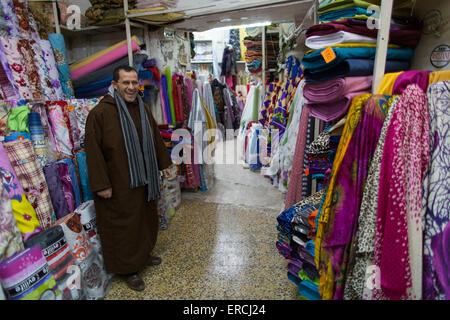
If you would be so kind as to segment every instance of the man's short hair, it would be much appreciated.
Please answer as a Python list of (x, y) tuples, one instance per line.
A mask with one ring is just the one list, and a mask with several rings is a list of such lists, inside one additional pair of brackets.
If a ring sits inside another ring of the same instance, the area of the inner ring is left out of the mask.
[(126, 71), (124, 72), (129, 72), (133, 71), (136, 72), (137, 75), (139, 73), (132, 67), (127, 65), (123, 65), (118, 67), (113, 71), (113, 81), (118, 82), (118, 81), (120, 77), (119, 72), (122, 70)]

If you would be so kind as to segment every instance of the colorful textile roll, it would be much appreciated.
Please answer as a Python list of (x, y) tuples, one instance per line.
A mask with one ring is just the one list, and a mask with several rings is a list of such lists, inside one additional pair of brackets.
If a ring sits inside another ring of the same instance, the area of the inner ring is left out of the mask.
[(73, 89), (71, 77), (66, 52), (66, 48), (63, 35), (54, 33), (47, 36), (49, 40), (53, 51), (56, 63), (57, 68), (59, 73), (59, 78), (64, 96), (65, 99), (69, 99), (74, 98), (74, 94)]
[[(76, 300), (80, 298), (81, 294), (81, 289), (72, 284), (76, 281), (81, 283), (81, 278), (79, 275), (78, 279), (73, 279), (72, 273), (76, 263), (66, 240), (61, 226), (54, 226), (28, 239), (25, 244), (26, 248), (31, 248), (34, 246), (39, 245), (51, 271), (55, 279), (59, 289), (62, 293), (62, 300)], [(70, 280), (74, 281), (70, 283)]]
[(40, 116), (40, 122), (42, 126), (46, 146), (47, 158), (47, 162), (52, 162), (56, 161), (57, 154), (59, 149), (57, 145), (56, 141), (49, 122), (48, 114), (46, 106), (44, 103), (33, 103), (31, 110), (32, 113), (38, 113)]
[(79, 131), (77, 120), (75, 106), (70, 102), (73, 100), (68, 100), (70, 101), (67, 101), (68, 105), (67, 108), (67, 116), (69, 120), (70, 136), (71, 134), (73, 145), (73, 153), (81, 149), (80, 130)]
[(59, 72), (57, 66), (55, 57), (50, 41), (48, 40), (41, 39), (39, 42), (42, 51), (45, 64), (48, 70), (48, 81), (50, 81), (51, 86), (55, 92), (55, 98), (51, 100), (60, 100), (64, 99), (64, 95), (61, 83), (59, 77)]
[(37, 26), (33, 16), (30, 10), (29, 11), (28, 3), (25, 1), (12, 0), (14, 8), (17, 18), (21, 34), (21, 38), (30, 39), (40, 39), (39, 35), (37, 31)]
[(31, 85), (29, 81), (27, 73), (26, 74), (25, 64), (19, 50), (18, 45), (18, 38), (10, 38), (0, 37), (0, 41), (5, 54), (6, 59), (9, 65), (10, 70), (19, 93), (20, 99), (30, 99), (33, 97), (31, 89)]
[(60, 100), (59, 96), (55, 87), (53, 87), (52, 81), (49, 74), (49, 68), (46, 63), (43, 50), (39, 42), (34, 40), (30, 40), (31, 49), (33, 53), (33, 56), (39, 78), (41, 87), (42, 87), (43, 96), (45, 100)]
[(21, 54), (25, 69), (26, 74), (27, 74), (33, 100), (44, 100), (44, 93), (41, 84), (41, 80), (39, 76), (38, 69), (35, 62), (34, 58), (34, 54), (30, 42), (30, 40), (26, 39), (19, 39), (17, 48)]
[(23, 244), (21, 231), (19, 229), (16, 221), (12, 212), (12, 208), (8, 193), (5, 187), (0, 183), (0, 260), (11, 256), (18, 251), (23, 250), (24, 247)]
[(59, 161), (59, 163), (63, 163), (67, 164), (71, 182), (75, 199), (75, 203), (76, 207), (80, 206), (81, 202), (81, 196), (79, 186), (78, 179), (75, 166), (73, 159), (69, 159), (67, 158)]
[[(20, 98), (18, 89), (16, 84), (6, 56), (3, 50), (0, 50), (0, 81), (1, 97), (5, 100), (17, 100)], [(4, 37), (3, 35), (0, 37)]]
[(30, 112), (28, 115), (28, 125), (30, 132), (30, 137), (32, 141), (33, 148), (36, 155), (42, 168), (47, 164), (48, 160), (47, 152), (46, 147), (46, 142), (43, 129), (40, 118), (40, 114), (35, 112)]
[(75, 155), (77, 160), (81, 186), (83, 202), (86, 202), (90, 200), (93, 200), (93, 196), (92, 191), (90, 185), (88, 174), (88, 170), (86, 160), (86, 154), (83, 150), (83, 152), (77, 152)]
[(62, 297), (52, 273), (38, 245), (32, 247), (18, 252), (12, 256), (4, 260), (0, 264), (0, 279), (8, 297), (11, 300), (61, 300)]
[(35, 209), (40, 225), (43, 229), (47, 229), (51, 224), (52, 219), (54, 212), (52, 205), (51, 200), (43, 171), (38, 162), (33, 150), (31, 141), (27, 139), (8, 142), (3, 144), (11, 164), (23, 189), (27, 195), (27, 197), (31, 204)]
[(176, 122), (176, 116), (174, 103), (173, 94), (172, 79), (172, 75), (171, 71), (170, 66), (167, 66), (164, 71), (166, 77), (167, 89), (167, 93), (170, 105), (170, 109), (172, 122), (170, 123), (175, 124)]
[(310, 103), (325, 103), (339, 100), (340, 99), (347, 94), (353, 92), (357, 92), (366, 90), (369, 91), (372, 85), (372, 76), (368, 76), (364, 77), (349, 77), (333, 79), (327, 81), (315, 83), (306, 83), (304, 89), (304, 96), (308, 101)]
[[(72, 79), (78, 79), (90, 73), (100, 69), (105, 66), (127, 55), (128, 51), (127, 41), (125, 40), (113, 46), (86, 58), (81, 61), (71, 65), (70, 70), (70, 74)], [(134, 35), (132, 38), (132, 51), (136, 51), (139, 50), (139, 40)], [(49, 37), (50, 40), (50, 34)]]
[(57, 150), (60, 158), (67, 157), (71, 157), (73, 148), (73, 144), (71, 138), (70, 131), (68, 127), (66, 119), (67, 117), (67, 101), (46, 101), (47, 106), (48, 110), (49, 121), (51, 125), (51, 129), (56, 141), (57, 146), (58, 146)]
[(65, 216), (70, 213), (69, 207), (65, 196), (61, 179), (58, 172), (57, 167), (55, 162), (51, 162), (44, 166), (43, 169), (46, 181), (49, 189), (49, 193), (56, 216), (57, 220)]
[(429, 78), (429, 71), (419, 70), (420, 71), (413, 70), (415, 71), (406, 71), (400, 74), (396, 79), (393, 87), (392, 94), (397, 95), (401, 95), (407, 87), (411, 84), (417, 84), (425, 93), (427, 90)]
[(61, 226), (64, 232), (65, 237), (76, 261), (81, 268), (82, 286), (83, 293), (87, 299), (103, 299), (109, 290), (109, 279), (99, 258), (99, 254), (93, 249), (88, 237), (81, 223), (79, 214), (75, 213), (72, 213), (58, 220), (55, 224)]
[(7, 23), (7, 30), (10, 37), (18, 38), (21, 37), (21, 33), (17, 16), (14, 7), (13, 1), (11, 0), (0, 0), (1, 9), (2, 10), (6, 19), (6, 16), (9, 23)]
[(68, 206), (69, 212), (73, 212), (76, 208), (76, 204), (74, 190), (68, 164), (63, 162), (61, 160), (56, 163), (56, 168), (60, 177), (62, 186), (64, 193), (65, 198)]

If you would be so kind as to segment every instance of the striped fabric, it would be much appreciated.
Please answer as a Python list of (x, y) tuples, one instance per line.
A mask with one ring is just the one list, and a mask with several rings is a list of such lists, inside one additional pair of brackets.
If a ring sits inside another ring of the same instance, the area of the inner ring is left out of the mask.
[(35, 209), (39, 221), (42, 228), (46, 229), (50, 227), (54, 213), (53, 207), (43, 171), (39, 164), (37, 157), (34, 153), (31, 141), (27, 139), (7, 142), (5, 142), (4, 146), (12, 166), (24, 190), (27, 194), (27, 198)]

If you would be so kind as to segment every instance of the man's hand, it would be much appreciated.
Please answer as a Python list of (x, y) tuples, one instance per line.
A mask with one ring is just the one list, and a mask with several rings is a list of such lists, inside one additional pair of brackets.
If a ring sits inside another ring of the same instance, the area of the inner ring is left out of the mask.
[(97, 195), (102, 198), (107, 199), (111, 198), (112, 194), (112, 188), (110, 188), (97, 192)]

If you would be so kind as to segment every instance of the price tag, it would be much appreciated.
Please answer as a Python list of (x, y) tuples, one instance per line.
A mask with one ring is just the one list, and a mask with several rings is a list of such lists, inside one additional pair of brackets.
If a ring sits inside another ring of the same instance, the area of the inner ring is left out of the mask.
[(73, 105), (69, 105), (68, 108), (69, 111), (73, 111), (74, 110), (74, 106)]
[(305, 175), (308, 176), (309, 174), (309, 168), (306, 168), (305, 171)]
[(332, 48), (330, 47), (327, 48), (321, 52), (322, 55), (324, 59), (327, 64), (332, 61), (336, 58), (336, 56)]

